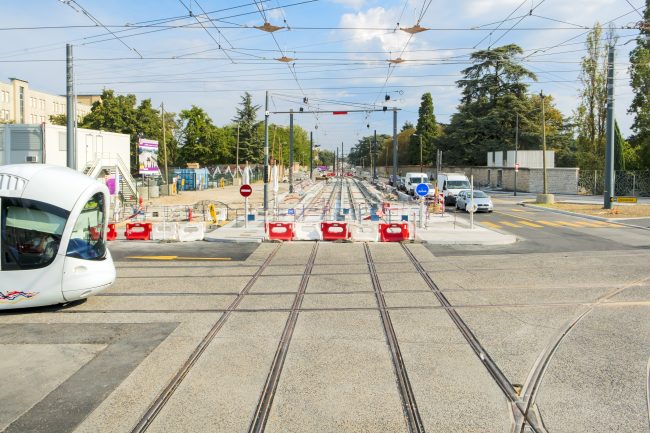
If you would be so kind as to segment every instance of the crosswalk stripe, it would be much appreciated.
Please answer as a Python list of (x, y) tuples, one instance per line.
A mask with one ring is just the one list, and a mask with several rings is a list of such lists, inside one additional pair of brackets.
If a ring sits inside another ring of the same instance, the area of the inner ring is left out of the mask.
[(516, 228), (521, 228), (521, 226), (517, 224), (506, 221), (500, 221), (499, 223), (504, 225)]
[(561, 227), (561, 225), (556, 222), (549, 221), (543, 220), (538, 220), (537, 222), (544, 225), (552, 227)]
[(579, 228), (581, 227), (580, 225), (573, 222), (565, 221), (557, 221), (557, 223), (563, 226), (566, 226), (575, 228)]
[(541, 225), (526, 221), (518, 221), (519, 224), (523, 224), (534, 228), (542, 228), (543, 226)]
[(481, 222), (481, 224), (486, 226), (489, 227), (497, 229), (501, 228), (501, 226), (497, 224), (489, 222)]

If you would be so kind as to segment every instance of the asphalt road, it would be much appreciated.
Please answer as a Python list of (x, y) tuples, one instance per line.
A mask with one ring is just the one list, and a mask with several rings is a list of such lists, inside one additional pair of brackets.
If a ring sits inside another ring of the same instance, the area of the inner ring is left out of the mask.
[(541, 431), (568, 433), (648, 431), (648, 362), (650, 355), (650, 231), (609, 225), (522, 207), (499, 198), (495, 213), (475, 216), (477, 224), (517, 235), (521, 241), (505, 247), (433, 246), (424, 244), (299, 242), (255, 244), (116, 242), (110, 244), (118, 273), (117, 282), (103, 294), (73, 305), (0, 314), (0, 371), (6, 372), (0, 392), (0, 432), (140, 432), (145, 422), (148, 432), (249, 432), (263, 413), (264, 432), (409, 432), (411, 421), (419, 419), (426, 432), (469, 433), (532, 431), (522, 426), (522, 414)]
[[(513, 254), (618, 250), (650, 249), (650, 230), (645, 230), (552, 212), (536, 208), (517, 205), (521, 198), (511, 197), (493, 196), (494, 213), (477, 213), (474, 217), (474, 223), (490, 229), (518, 236), (519, 241), (515, 244), (504, 246), (442, 246), (430, 245), (426, 247), (438, 255), (483, 254), (490, 253)], [(626, 223), (644, 227), (650, 225), (650, 218), (624, 221)], [(467, 212), (450, 209), (460, 218), (469, 219)]]

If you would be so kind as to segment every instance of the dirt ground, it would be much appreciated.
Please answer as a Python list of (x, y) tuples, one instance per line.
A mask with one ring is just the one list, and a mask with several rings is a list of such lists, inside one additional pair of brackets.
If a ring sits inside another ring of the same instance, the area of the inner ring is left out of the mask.
[[(145, 205), (191, 205), (204, 200), (219, 201), (236, 208), (244, 206), (244, 199), (239, 192), (239, 186), (227, 186), (223, 188), (213, 188), (197, 191), (184, 191), (179, 194), (168, 196), (164, 196), (144, 201)], [(259, 207), (263, 205), (263, 182), (252, 183), (253, 192), (249, 198), (249, 206), (254, 207)], [(279, 194), (287, 192), (289, 187), (288, 183), (281, 183), (279, 186)], [(269, 186), (270, 201), (273, 197), (272, 187)]]
[(626, 204), (614, 204), (612, 209), (604, 209), (602, 205), (592, 204), (585, 204), (565, 203), (560, 202), (545, 206), (557, 209), (578, 213), (606, 218), (625, 218), (646, 217), (650, 217), (650, 205)]

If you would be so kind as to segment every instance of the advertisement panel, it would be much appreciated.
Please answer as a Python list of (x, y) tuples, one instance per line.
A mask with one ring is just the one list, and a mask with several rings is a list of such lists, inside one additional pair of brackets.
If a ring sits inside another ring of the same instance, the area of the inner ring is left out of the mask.
[(158, 165), (158, 152), (159, 148), (158, 141), (142, 138), (138, 140), (138, 151), (139, 173), (143, 175), (159, 175), (160, 173)]

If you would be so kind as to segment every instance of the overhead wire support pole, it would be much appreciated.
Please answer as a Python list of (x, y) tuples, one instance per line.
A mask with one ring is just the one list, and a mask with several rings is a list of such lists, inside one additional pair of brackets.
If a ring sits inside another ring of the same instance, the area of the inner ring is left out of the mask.
[(294, 192), (293, 181), (293, 163), (294, 163), (293, 159), (294, 155), (293, 156), (294, 136), (293, 117), (294, 113), (293, 110), (290, 110), (290, 118), (289, 151), (289, 192), (292, 193)]
[(397, 131), (397, 109), (393, 107), (393, 185), (397, 188), (397, 180), (396, 182), (397, 177), (398, 161), (397, 162), (398, 154)]
[(66, 159), (67, 167), (76, 170), (76, 152), (74, 128), (74, 106), (73, 93), (74, 89), (73, 82), (73, 50), (71, 44), (66, 44), (66, 113), (67, 117), (66, 121), (67, 131), (67, 141), (66, 143), (67, 155)]
[(310, 157), (309, 168), (310, 180), (312, 179), (313, 175), (313, 131), (310, 131)]
[(265, 106), (264, 139), (264, 185), (263, 196), (264, 218), (266, 224), (266, 220), (268, 208), (268, 196), (269, 174), (269, 154), (268, 131), (268, 125), (269, 115), (268, 106), (269, 98), (268, 91), (266, 91), (265, 98)]
[(609, 45), (607, 76), (607, 96), (606, 119), (606, 142), (605, 165), (605, 185), (603, 197), (605, 209), (612, 209), (612, 201), (615, 195), (614, 160), (615, 143), (614, 130), (614, 53), (614, 44)]

